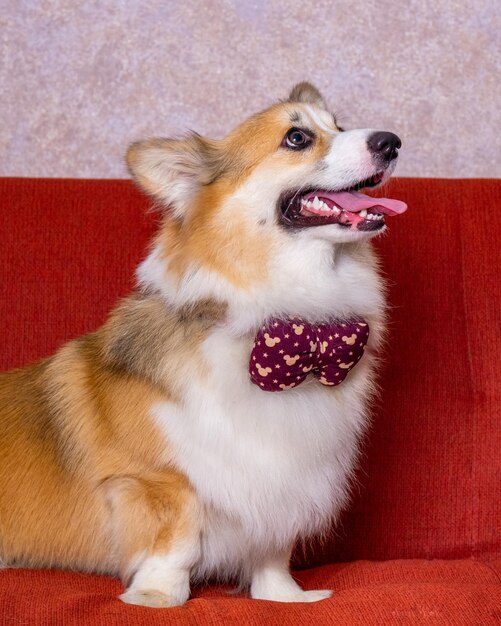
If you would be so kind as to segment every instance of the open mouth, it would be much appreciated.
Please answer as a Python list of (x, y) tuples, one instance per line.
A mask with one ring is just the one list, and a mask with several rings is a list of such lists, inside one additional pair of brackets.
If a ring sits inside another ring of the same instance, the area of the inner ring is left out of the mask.
[(385, 198), (374, 198), (359, 192), (360, 189), (374, 187), (380, 183), (384, 177), (384, 172), (378, 172), (372, 177), (359, 182), (349, 188), (337, 191), (333, 191), (322, 189), (311, 189), (304, 191), (286, 194), (279, 202), (280, 214), (282, 223), (287, 226), (300, 228), (333, 224), (349, 229), (359, 231), (377, 231), (383, 229), (385, 225), (384, 215), (396, 215), (405, 211), (407, 206), (404, 202)]

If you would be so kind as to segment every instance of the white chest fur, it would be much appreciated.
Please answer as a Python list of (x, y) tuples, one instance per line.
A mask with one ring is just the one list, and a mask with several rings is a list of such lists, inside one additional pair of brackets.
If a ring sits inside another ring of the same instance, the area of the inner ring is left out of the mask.
[[(332, 249), (317, 242), (311, 255), (284, 272), (277, 269), (269, 286), (255, 299), (249, 294), (242, 302), (230, 292), (223, 295), (231, 303), (229, 321), (225, 328), (216, 328), (205, 341), (202, 352), (210, 374), (205, 378), (193, 377), (187, 384), (182, 404), (155, 405), (153, 411), (157, 424), (165, 434), (175, 463), (189, 477), (204, 505), (206, 515), (202, 537), (202, 558), (197, 569), (200, 576), (222, 571), (229, 575), (264, 554), (290, 547), (296, 538), (320, 531), (338, 513), (347, 500), (350, 476), (357, 456), (359, 439), (367, 421), (366, 405), (372, 391), (372, 372), (375, 360), (371, 348), (339, 387), (327, 388), (312, 377), (294, 389), (281, 392), (264, 392), (250, 382), (248, 364), (253, 337), (243, 331), (278, 311), (323, 319), (353, 315), (365, 317), (371, 327), (369, 346), (376, 344), (381, 330), (384, 301), (371, 250), (366, 247), (332, 261)], [(298, 251), (281, 259), (280, 268), (296, 262), (300, 255)], [(198, 283), (194, 276), (190, 285)]]
[(358, 438), (365, 425), (365, 399), (369, 390), (370, 357), (353, 371), (351, 377), (337, 389), (326, 388), (312, 378), (294, 390), (276, 393), (264, 392), (250, 382), (248, 371), (250, 344), (249, 339), (233, 339), (222, 329), (218, 329), (207, 340), (203, 349), (212, 368), (209, 380), (193, 380), (184, 406), (168, 404), (155, 406), (155, 415), (174, 452), (174, 461), (188, 476), (205, 505), (208, 516), (204, 530), (203, 571), (237, 568), (246, 555), (286, 548), (299, 536), (305, 536), (320, 530), (345, 503), (348, 487), (348, 479), (356, 457)]

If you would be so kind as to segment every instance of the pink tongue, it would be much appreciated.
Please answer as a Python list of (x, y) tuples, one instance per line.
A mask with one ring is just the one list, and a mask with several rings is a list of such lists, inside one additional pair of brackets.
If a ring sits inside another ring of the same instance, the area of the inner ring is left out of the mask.
[(342, 208), (350, 212), (359, 212), (364, 209), (377, 208), (382, 213), (390, 215), (395, 215), (403, 213), (407, 208), (406, 203), (398, 200), (383, 198), (373, 198), (361, 193), (353, 191), (349, 192), (342, 192), (334, 193), (321, 191), (311, 194), (312, 198), (316, 195), (320, 198), (325, 198), (329, 199)]

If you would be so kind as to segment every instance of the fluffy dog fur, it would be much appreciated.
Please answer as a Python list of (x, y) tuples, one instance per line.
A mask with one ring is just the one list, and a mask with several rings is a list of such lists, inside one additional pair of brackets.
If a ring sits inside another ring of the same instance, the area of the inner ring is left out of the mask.
[[(155, 606), (182, 605), (189, 597), (190, 582), (214, 577), (238, 580), (253, 597), (281, 601), (315, 601), (330, 596), (330, 591), (303, 591), (290, 576), (288, 564), (295, 541), (325, 531), (345, 505), (361, 436), (366, 428), (377, 352), (384, 323), (384, 292), (369, 239), (372, 232), (356, 232), (333, 224), (301, 229), (286, 229), (277, 218), (277, 204), (285, 190), (307, 188), (346, 188), (375, 174), (377, 168), (366, 144), (371, 130), (340, 131), (317, 90), (306, 82), (295, 87), (289, 98), (250, 118), (223, 140), (211, 141), (196, 135), (181, 140), (156, 139), (133, 144), (127, 155), (129, 168), (136, 181), (163, 209), (163, 222), (147, 257), (138, 270), (138, 289), (114, 310), (102, 329), (65, 345), (57, 354), (29, 367), (0, 376), (0, 560), (9, 566), (72, 568), (121, 576), (127, 588), (121, 598), (126, 602)], [(298, 315), (311, 321), (363, 317), (372, 331), (366, 355), (341, 386), (330, 389), (312, 378), (294, 390), (267, 394), (249, 382), (248, 361), (255, 331), (267, 318)], [(281, 141), (291, 126), (308, 127), (316, 139), (306, 151), (286, 150)], [(385, 168), (385, 180), (390, 176), (395, 160)]]

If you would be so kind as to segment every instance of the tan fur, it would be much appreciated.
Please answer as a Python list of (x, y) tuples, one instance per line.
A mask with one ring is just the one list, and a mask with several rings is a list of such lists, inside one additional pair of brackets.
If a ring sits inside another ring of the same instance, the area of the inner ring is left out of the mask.
[(198, 531), (198, 520), (193, 515), (195, 496), (186, 478), (170, 465), (165, 443), (148, 416), (153, 402), (174, 400), (183, 380), (200, 360), (196, 358), (197, 347), (211, 327), (224, 316), (224, 307), (212, 302), (201, 302), (197, 306), (170, 313), (157, 296), (135, 295), (123, 302), (100, 331), (67, 344), (54, 357), (27, 368), (0, 375), (0, 412), (2, 427), (0, 446), (0, 552), (7, 563), (37, 566), (59, 566), (130, 575), (129, 562), (134, 554), (166, 548), (171, 538)]
[[(252, 174), (257, 166), (267, 168), (271, 173), (293, 163), (315, 162), (320, 160), (328, 150), (329, 139), (323, 129), (317, 129), (317, 141), (308, 154), (287, 152), (276, 153), (294, 114), (301, 113), (304, 102), (310, 102), (303, 93), (297, 104), (287, 103), (278, 104), (250, 118), (219, 142), (212, 141), (203, 154), (210, 154), (206, 161), (191, 158), (193, 137), (186, 138), (186, 153), (183, 159), (183, 169), (187, 170), (189, 160), (199, 180), (206, 181), (181, 217), (166, 209), (163, 226), (156, 240), (163, 252), (163, 258), (169, 258), (169, 270), (180, 278), (186, 271), (191, 263), (195, 262), (209, 270), (216, 271), (234, 285), (243, 288), (265, 281), (269, 255), (273, 253), (275, 244), (273, 237), (268, 229), (252, 229), (245, 220), (246, 207), (234, 203), (231, 210), (242, 213), (242, 222), (229, 224), (220, 217), (220, 207)], [(152, 176), (145, 185), (142, 178), (149, 162), (149, 154), (153, 147), (157, 160), (164, 150), (164, 159), (173, 146), (168, 140), (148, 140), (133, 145), (128, 154), (128, 164), (139, 185), (158, 199), (162, 199), (163, 189), (152, 186)], [(184, 140), (177, 140), (175, 147), (175, 159), (179, 162)], [(207, 140), (197, 136), (197, 143), (204, 144)], [(332, 129), (337, 130), (333, 119), (329, 118)], [(219, 173), (217, 180), (212, 182), (214, 171)]]
[(111, 524), (114, 530), (114, 540), (121, 548), (119, 570), (124, 583), (129, 581), (134, 572), (134, 560), (142, 554), (166, 554), (172, 546), (173, 542), (183, 538), (196, 537), (200, 531), (200, 521), (197, 515), (197, 498), (185, 476), (172, 469), (152, 473), (143, 472), (138, 476), (113, 476), (105, 481), (103, 486), (111, 506)]
[[(234, 190), (236, 183), (223, 181), (216, 185), (203, 188), (198, 196), (184, 225), (168, 219), (158, 238), (161, 247), (169, 257), (169, 269), (178, 276), (182, 276), (191, 263), (195, 262), (209, 270), (217, 272), (233, 284), (243, 288), (256, 281), (262, 282), (266, 275), (266, 258), (272, 243), (272, 237), (262, 230), (252, 230), (247, 227), (244, 219), (239, 223), (228, 224), (220, 221), (216, 210)], [(234, 211), (243, 210), (241, 207), (235, 206)]]

